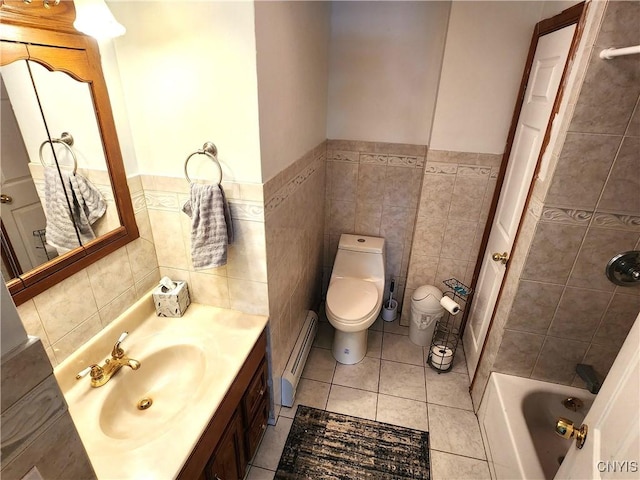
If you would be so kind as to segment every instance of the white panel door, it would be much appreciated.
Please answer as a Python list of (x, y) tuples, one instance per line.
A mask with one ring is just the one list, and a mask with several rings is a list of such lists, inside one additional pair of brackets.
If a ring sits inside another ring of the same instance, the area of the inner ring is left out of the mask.
[(583, 422), (588, 428), (586, 440), (581, 450), (571, 446), (555, 477), (557, 479), (640, 479), (640, 315), (639, 315), (590, 409)]
[(463, 339), (469, 374), (473, 377), (488, 329), (505, 271), (505, 263), (492, 260), (493, 253), (510, 253), (522, 214), (547, 127), (560, 84), (576, 26), (574, 24), (539, 38), (517, 126), (497, 208), (482, 264)]

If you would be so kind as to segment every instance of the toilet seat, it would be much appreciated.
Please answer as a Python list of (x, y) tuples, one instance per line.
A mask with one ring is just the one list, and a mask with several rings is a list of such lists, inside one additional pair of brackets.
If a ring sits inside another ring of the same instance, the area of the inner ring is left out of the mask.
[(340, 278), (334, 280), (331, 284), (327, 293), (326, 306), (333, 316), (344, 324), (355, 323), (371, 314), (376, 308), (378, 297), (378, 290), (375, 285), (371, 282), (353, 278)]

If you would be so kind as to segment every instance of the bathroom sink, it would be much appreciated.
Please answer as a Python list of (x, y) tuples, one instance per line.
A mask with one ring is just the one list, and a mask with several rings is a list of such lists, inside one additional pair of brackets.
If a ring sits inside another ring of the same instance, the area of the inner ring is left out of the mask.
[[(98, 478), (142, 478), (159, 480), (176, 477), (206, 428), (267, 322), (266, 317), (192, 303), (181, 318), (157, 317), (150, 292), (55, 368), (55, 373), (71, 414)], [(125, 330), (130, 334), (121, 344), (126, 356), (139, 362), (141, 366), (135, 371), (125, 365), (103, 385), (93, 389), (89, 376), (76, 380), (76, 374), (93, 363), (102, 363), (110, 356), (114, 343)]]
[(140, 360), (141, 366), (134, 372), (124, 368), (111, 383), (100, 412), (99, 425), (104, 434), (115, 439), (126, 439), (157, 434), (163, 431), (162, 426), (166, 426), (175, 420), (178, 415), (189, 415), (188, 405), (195, 400), (206, 368), (206, 354), (198, 346), (183, 344), (164, 348)]

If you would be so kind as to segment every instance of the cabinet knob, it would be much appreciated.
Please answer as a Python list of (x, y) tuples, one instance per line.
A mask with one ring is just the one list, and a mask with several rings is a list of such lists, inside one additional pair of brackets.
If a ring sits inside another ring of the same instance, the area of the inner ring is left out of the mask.
[(264, 395), (265, 391), (264, 389), (260, 389), (259, 394), (260, 397)]

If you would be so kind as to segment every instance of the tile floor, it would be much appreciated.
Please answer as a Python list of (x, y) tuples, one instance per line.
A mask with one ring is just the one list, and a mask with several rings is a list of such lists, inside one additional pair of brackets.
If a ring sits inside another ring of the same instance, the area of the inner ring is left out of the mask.
[(388, 324), (379, 318), (369, 330), (367, 357), (357, 365), (342, 365), (335, 361), (330, 350), (333, 337), (333, 328), (320, 313), (321, 319), (315, 341), (304, 369), (293, 408), (283, 407), (275, 426), (269, 426), (248, 471), (246, 480), (269, 480), (273, 478), (298, 404), (408, 427), (430, 432), (431, 473), (434, 480), (457, 479), (489, 479), (490, 475), (479, 427), (468, 391), (469, 379), (462, 350), (457, 350), (452, 371), (440, 375), (425, 364), (428, 349), (413, 344), (408, 338), (409, 328), (400, 326), (397, 320)]

